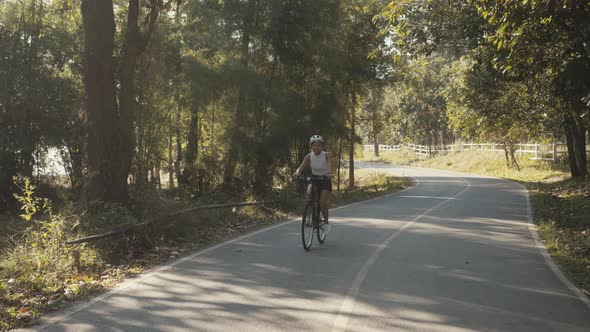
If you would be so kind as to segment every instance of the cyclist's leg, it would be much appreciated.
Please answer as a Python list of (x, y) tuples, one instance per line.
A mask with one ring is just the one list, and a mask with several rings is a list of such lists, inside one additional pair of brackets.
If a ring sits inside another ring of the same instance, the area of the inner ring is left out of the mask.
[(323, 218), (325, 223), (329, 223), (328, 204), (328, 200), (330, 192), (329, 190), (321, 190), (320, 195), (320, 207), (322, 212)]

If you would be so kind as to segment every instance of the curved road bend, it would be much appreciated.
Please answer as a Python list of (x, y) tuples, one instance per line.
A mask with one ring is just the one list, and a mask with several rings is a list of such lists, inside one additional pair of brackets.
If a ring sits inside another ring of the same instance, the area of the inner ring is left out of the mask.
[(105, 295), (49, 318), (31, 330), (60, 331), (294, 331), (536, 331), (590, 331), (590, 306), (554, 272), (543, 255), (531, 231), (526, 193), (519, 185), (509, 181), (430, 169), (384, 167), (382, 170), (414, 177), (417, 181), (416, 186), (403, 192), (332, 210), (333, 229), (326, 243), (320, 247), (316, 242), (308, 254), (301, 248), (298, 222), (285, 223), (191, 255), (135, 280), (130, 280)]

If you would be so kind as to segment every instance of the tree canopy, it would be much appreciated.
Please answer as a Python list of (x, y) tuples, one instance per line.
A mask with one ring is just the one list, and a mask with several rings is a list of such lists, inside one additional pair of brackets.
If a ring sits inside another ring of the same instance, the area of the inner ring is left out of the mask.
[[(12, 0), (0, 2), (0, 121), (4, 129), (0, 134), (0, 208), (14, 207), (12, 177), (19, 175), (41, 178), (48, 150), (60, 151), (71, 187), (91, 204), (105, 201), (131, 205), (134, 193), (146, 187), (182, 188), (199, 195), (218, 190), (235, 190), (263, 194), (285, 184), (285, 169), (293, 169), (309, 150), (307, 140), (312, 134), (321, 133), (334, 157), (354, 161), (354, 145), (364, 140), (372, 143), (405, 141), (434, 147), (460, 140), (491, 141), (505, 146), (508, 164), (517, 165), (509, 156), (517, 141), (566, 139), (572, 176), (587, 176), (586, 140), (590, 107), (589, 2), (581, 1), (404, 0), (400, 1), (356, 0), (339, 1), (249, 0), (172, 1), (106, 0)], [(349, 167), (349, 184), (354, 184), (354, 169)]]

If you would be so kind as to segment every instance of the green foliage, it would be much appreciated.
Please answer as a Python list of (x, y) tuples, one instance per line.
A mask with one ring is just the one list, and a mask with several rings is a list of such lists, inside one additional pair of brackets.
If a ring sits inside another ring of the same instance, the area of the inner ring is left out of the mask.
[(564, 132), (568, 143), (568, 152), (571, 172), (574, 177), (587, 177), (587, 158), (584, 144), (590, 109), (587, 102), (590, 89), (590, 58), (587, 45), (590, 41), (590, 28), (587, 23), (590, 19), (590, 3), (586, 1), (552, 1), (548, 0), (528, 1), (502, 1), (470, 0), (492, 29), (487, 40), (495, 46), (496, 54), (492, 61), (497, 71), (520, 79), (525, 82), (529, 81), (541, 83), (534, 85), (545, 95), (550, 105), (558, 105), (558, 111), (546, 113), (554, 123), (563, 123)]
[(447, 100), (444, 94), (444, 90), (448, 82), (445, 73), (446, 65), (444, 59), (437, 57), (421, 58), (405, 63), (399, 74), (402, 79), (398, 81), (391, 87), (387, 89), (385, 97), (385, 105), (392, 114), (390, 118), (392, 130), (399, 140), (433, 146), (445, 144), (450, 141), (447, 116)]
[[(64, 245), (68, 235), (72, 228), (77, 226), (76, 222), (69, 221), (60, 214), (55, 214), (48, 200), (35, 197), (35, 187), (28, 178), (14, 178), (23, 195), (14, 195), (21, 206), (22, 213), (20, 217), (29, 224), (22, 237), (22, 241), (15, 247), (9, 255), (7, 261), (14, 263), (13, 268), (24, 275), (45, 276), (57, 273), (63, 270), (71, 269), (73, 262), (70, 258), (68, 250)], [(17, 263), (16, 259), (24, 259)]]
[(72, 14), (78, 9), (70, 6), (67, 1), (55, 1), (27, 0), (5, 2), (0, 7), (0, 87), (0, 119), (3, 129), (0, 135), (0, 211), (14, 204), (11, 193), (17, 189), (12, 185), (12, 177), (18, 174), (32, 177), (34, 168), (40, 164), (40, 158), (49, 146), (60, 147), (76, 133), (70, 130), (80, 109), (81, 95), (80, 65), (78, 52), (81, 48), (79, 36), (79, 15)]
[(395, 60), (400, 61), (407, 55), (432, 55), (436, 53), (447, 58), (456, 59), (465, 54), (471, 49), (480, 44), (486, 31), (485, 22), (478, 14), (477, 9), (466, 0), (403, 0), (401, 1), (391, 1), (381, 9), (375, 20), (381, 23), (381, 34), (388, 36), (395, 44), (397, 48), (391, 53)]
[(451, 80), (445, 93), (449, 102), (448, 113), (452, 127), (464, 137), (469, 140), (499, 143), (512, 146), (520, 142), (538, 139), (543, 133), (541, 125), (541, 112), (528, 87), (519, 81), (510, 80), (495, 71), (489, 64), (489, 49), (483, 48), (478, 50), (479, 54), (471, 55), (477, 59), (466, 58), (456, 62), (449, 72)]
[(98, 265), (99, 260), (96, 252), (85, 246), (74, 248), (66, 246), (65, 242), (78, 234), (76, 229), (79, 225), (79, 219), (77, 215), (68, 216), (54, 211), (48, 200), (37, 197), (35, 193), (36, 188), (28, 178), (19, 177), (14, 180), (21, 193), (15, 197), (21, 205), (21, 217), (28, 226), (15, 239), (11, 246), (0, 255), (0, 328), (4, 329), (28, 322), (48, 307), (57, 305), (68, 297), (78, 297), (99, 286), (94, 278), (79, 276), (80, 271)]

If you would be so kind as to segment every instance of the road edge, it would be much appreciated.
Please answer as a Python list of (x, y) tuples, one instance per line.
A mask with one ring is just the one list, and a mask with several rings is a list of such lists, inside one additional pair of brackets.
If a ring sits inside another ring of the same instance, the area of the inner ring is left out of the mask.
[(573, 293), (585, 304), (588, 309), (590, 309), (590, 298), (566, 276), (560, 267), (549, 253), (545, 245), (540, 239), (538, 233), (538, 226), (534, 220), (534, 213), (530, 199), (530, 194), (527, 187), (515, 181), (507, 179), (497, 178), (499, 179), (508, 181), (520, 186), (525, 195), (527, 206), (527, 217), (529, 225), (530, 225), (529, 230), (535, 242), (535, 244), (540, 253), (543, 257), (546, 263), (557, 278)]

